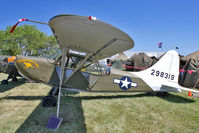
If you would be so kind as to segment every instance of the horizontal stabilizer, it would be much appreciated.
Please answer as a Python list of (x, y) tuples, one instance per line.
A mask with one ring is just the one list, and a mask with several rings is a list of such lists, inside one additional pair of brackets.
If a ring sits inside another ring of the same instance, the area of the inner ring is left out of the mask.
[(183, 87), (180, 86), (181, 91), (182, 90), (189, 91), (197, 93), (199, 93), (199, 91), (198, 91), (191, 89)]
[[(199, 93), (199, 91), (187, 88), (181, 86), (175, 83), (168, 85), (162, 85), (161, 89), (162, 88), (167, 89), (172, 89), (180, 92), (181, 90), (194, 92), (197, 93)], [(172, 92), (173, 92), (173, 91), (172, 90)]]

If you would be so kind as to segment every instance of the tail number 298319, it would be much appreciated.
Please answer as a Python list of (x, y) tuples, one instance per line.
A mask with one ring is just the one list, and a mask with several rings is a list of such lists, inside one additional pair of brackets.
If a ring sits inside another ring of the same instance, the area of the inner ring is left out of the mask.
[(175, 76), (172, 74), (171, 74), (164, 72), (160, 72), (162, 71), (152, 69), (151, 71), (151, 75), (163, 78), (168, 79), (174, 80)]

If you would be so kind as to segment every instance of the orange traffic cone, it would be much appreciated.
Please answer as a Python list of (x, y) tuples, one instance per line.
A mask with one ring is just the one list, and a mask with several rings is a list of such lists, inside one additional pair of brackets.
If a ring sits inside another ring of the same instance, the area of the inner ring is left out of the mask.
[(192, 96), (191, 90), (190, 92), (189, 90), (188, 96)]

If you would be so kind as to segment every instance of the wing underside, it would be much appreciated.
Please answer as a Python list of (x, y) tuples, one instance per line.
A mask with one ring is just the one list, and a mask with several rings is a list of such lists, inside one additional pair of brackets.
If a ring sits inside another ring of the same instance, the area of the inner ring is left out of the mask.
[(121, 52), (129, 49), (133, 48), (134, 44), (134, 42), (127, 34), (115, 27), (99, 20), (89, 20), (88, 17), (72, 15), (59, 15), (54, 17), (49, 21), (49, 25), (53, 32), (61, 48), (65, 46), (69, 49), (75, 50), (76, 51), (89, 53), (93, 53), (98, 52), (91, 58), (93, 59), (97, 59), (97, 60), (105, 58)]

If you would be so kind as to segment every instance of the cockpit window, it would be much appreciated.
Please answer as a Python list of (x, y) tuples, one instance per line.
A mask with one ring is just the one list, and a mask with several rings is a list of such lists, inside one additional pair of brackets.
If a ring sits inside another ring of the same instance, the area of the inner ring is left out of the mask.
[(57, 53), (53, 54), (46, 58), (53, 59), (54, 59), (54, 60), (60, 57), (62, 54), (61, 50), (60, 49)]
[(102, 75), (107, 74), (108, 70), (109, 71), (108, 67), (102, 59), (101, 61), (98, 62), (100, 63), (94, 63), (87, 67), (87, 69), (86, 67), (84, 71), (94, 74), (98, 75)]
[[(89, 60), (84, 63), (84, 68), (83, 66), (82, 71), (84, 71), (88, 73), (99, 75), (107, 74), (108, 71), (108, 73), (110, 72), (110, 68), (107, 66), (105, 61), (103, 60), (101, 60), (96, 63), (93, 63)], [(79, 63), (84, 59), (83, 55), (77, 56), (76, 54), (76, 56), (71, 54), (70, 56), (66, 57), (66, 64), (65, 66), (69, 68), (76, 68), (78, 64)], [(48, 59), (55, 60), (51, 63), (53, 63), (58, 66), (62, 65), (61, 64), (61, 57), (62, 53), (61, 50), (56, 53), (48, 57)], [(67, 61), (68, 59), (68, 63)]]

